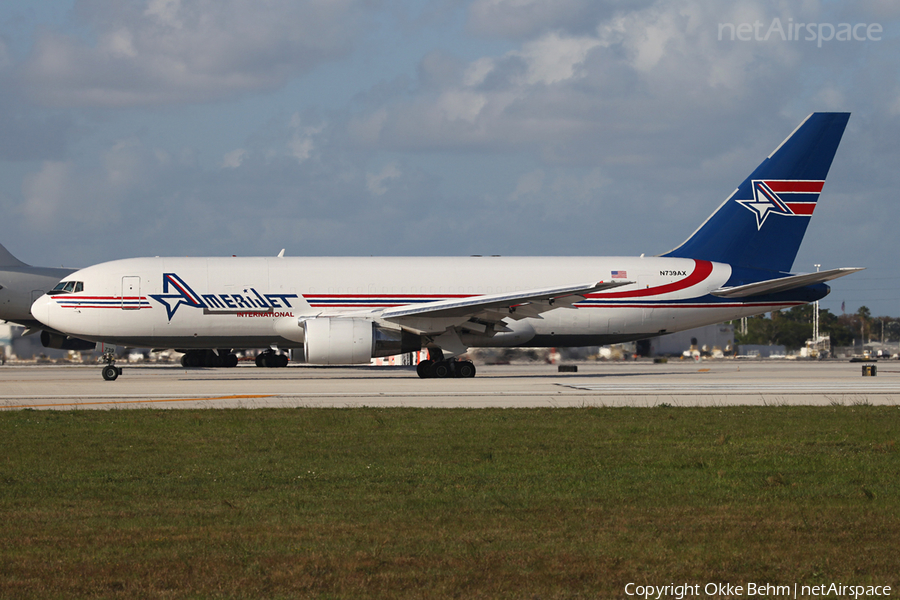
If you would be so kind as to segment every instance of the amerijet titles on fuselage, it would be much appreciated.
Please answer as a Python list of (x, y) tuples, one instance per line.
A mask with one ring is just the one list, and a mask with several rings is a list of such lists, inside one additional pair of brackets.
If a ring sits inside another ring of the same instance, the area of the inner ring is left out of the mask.
[[(298, 298), (297, 294), (261, 293), (254, 288), (243, 289), (241, 293), (198, 294), (180, 277), (175, 273), (163, 273), (163, 294), (149, 295), (152, 299), (166, 307), (168, 319), (171, 320), (179, 306), (186, 306), (211, 311), (235, 311), (240, 316), (255, 315), (292, 316), (292, 313), (285, 313), (282, 309), (294, 308), (290, 301)], [(170, 289), (177, 293), (169, 293)], [(282, 311), (275, 313), (276, 309)]]
[[(657, 257), (492, 257), (226, 258), (145, 258), (111, 261), (70, 274), (68, 292), (41, 297), (32, 307), (33, 316), (48, 326), (82, 338), (132, 346), (169, 347), (235, 364), (234, 348), (302, 349), (304, 361), (315, 364), (366, 364), (372, 358), (427, 348), (432, 356), (416, 368), (421, 377), (474, 376), (475, 365), (456, 358), (472, 347), (531, 347), (600, 345), (641, 339), (812, 302), (828, 294), (827, 281), (859, 270), (851, 268), (796, 275), (790, 272), (849, 117), (847, 113), (813, 113), (767, 157), (681, 246)], [(120, 371), (108, 364), (103, 376), (114, 379)]]
[(50, 295), (57, 296), (57, 302), (62, 308), (77, 309), (127, 309), (132, 310), (153, 308), (154, 302), (165, 309), (168, 321), (172, 320), (179, 308), (198, 309), (207, 313), (232, 313), (238, 316), (266, 316), (271, 317), (294, 316), (290, 311), (297, 303), (298, 294), (270, 293), (261, 293), (255, 288), (244, 289), (239, 293), (216, 293), (198, 294), (177, 273), (164, 273), (162, 277), (162, 293), (143, 296), (136, 293), (139, 282), (124, 282), (125, 286), (132, 285), (136, 286), (129, 294), (101, 296), (91, 296), (76, 294), (70, 294), (64, 289), (51, 291)]

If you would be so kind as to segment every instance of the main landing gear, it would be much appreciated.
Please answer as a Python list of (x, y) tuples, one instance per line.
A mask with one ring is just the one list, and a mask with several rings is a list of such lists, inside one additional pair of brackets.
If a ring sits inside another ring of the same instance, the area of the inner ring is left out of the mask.
[(181, 361), (182, 366), (187, 367), (224, 367), (229, 368), (237, 366), (238, 362), (237, 356), (228, 350), (220, 350), (218, 354), (210, 350), (190, 350), (182, 356)]
[(103, 379), (107, 381), (112, 381), (116, 380), (118, 376), (122, 374), (122, 368), (115, 366), (115, 354), (114, 350), (107, 350), (102, 357), (107, 363), (107, 365), (103, 367), (102, 372)]
[(475, 376), (476, 372), (475, 365), (469, 361), (459, 361), (455, 359), (436, 361), (428, 359), (420, 362), (417, 366), (417, 373), (420, 378), (470, 378)]
[(470, 378), (475, 376), (476, 372), (475, 365), (470, 361), (461, 361), (454, 358), (444, 360), (441, 349), (429, 349), (429, 358), (420, 362), (417, 366), (417, 373), (420, 378)]
[(289, 359), (286, 354), (279, 354), (270, 350), (257, 355), (256, 360), (256, 367), (279, 368), (288, 367)]

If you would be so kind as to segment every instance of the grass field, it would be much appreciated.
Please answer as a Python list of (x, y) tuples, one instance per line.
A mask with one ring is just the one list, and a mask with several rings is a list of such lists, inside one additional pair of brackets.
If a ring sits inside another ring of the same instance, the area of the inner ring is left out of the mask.
[(628, 582), (651, 584), (726, 582), (812, 585), (822, 583), (890, 585), (900, 597), (900, 455), (896, 447), (900, 407), (860, 406), (827, 407), (617, 408), (490, 410), (369, 409), (26, 411), (0, 412), (0, 598), (619, 598)]

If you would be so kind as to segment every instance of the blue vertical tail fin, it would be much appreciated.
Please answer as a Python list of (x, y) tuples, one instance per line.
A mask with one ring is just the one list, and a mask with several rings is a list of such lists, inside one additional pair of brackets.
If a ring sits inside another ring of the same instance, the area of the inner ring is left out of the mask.
[(790, 271), (849, 118), (849, 113), (812, 113), (758, 166), (714, 213), (681, 245), (662, 256), (702, 259), (730, 264), (736, 266), (786, 272)]

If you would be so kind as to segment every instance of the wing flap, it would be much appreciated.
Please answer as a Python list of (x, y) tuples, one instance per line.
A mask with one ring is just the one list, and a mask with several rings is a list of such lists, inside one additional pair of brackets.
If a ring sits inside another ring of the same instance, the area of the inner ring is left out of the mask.
[(828, 281), (860, 271), (865, 268), (838, 268), (825, 271), (800, 275), (796, 275), (733, 287), (723, 288), (710, 292), (714, 296), (726, 298), (742, 298), (788, 291), (794, 289)]

